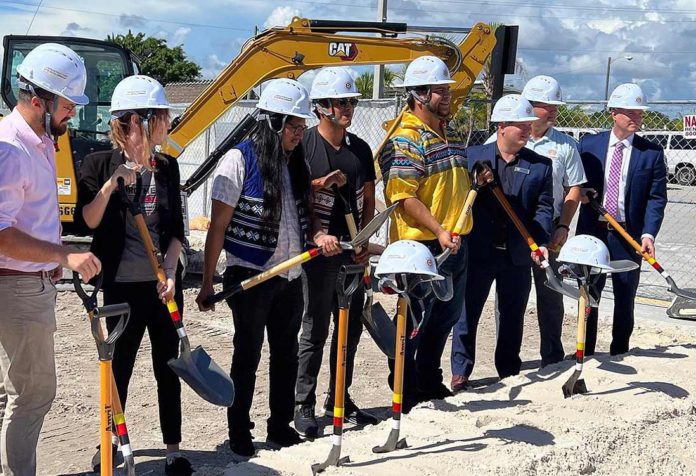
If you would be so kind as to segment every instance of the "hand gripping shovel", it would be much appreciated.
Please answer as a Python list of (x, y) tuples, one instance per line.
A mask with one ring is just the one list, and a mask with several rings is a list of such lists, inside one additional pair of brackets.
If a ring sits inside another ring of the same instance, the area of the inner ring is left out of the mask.
[[(495, 183), (491, 183), (491, 189), (497, 199), (519, 232), (526, 241), (530, 249), (539, 259), (547, 277), (546, 286), (557, 292), (577, 300), (580, 296), (579, 290), (564, 284), (556, 275), (553, 270), (529, 232), (512, 208), (500, 187)], [(598, 304), (592, 296), (589, 296), (591, 306), (597, 306)]]
[[(366, 297), (361, 316), (361, 320), (378, 347), (389, 359), (394, 359), (395, 351), (394, 346), (396, 330), (394, 324), (385, 311), (381, 303), (373, 304), (374, 295), (370, 275), (371, 266), (367, 266), (364, 271), (363, 281)], [(335, 195), (339, 196), (344, 206), (346, 223), (351, 237), (354, 240), (358, 233), (350, 202), (343, 195), (335, 185), (334, 190)], [(354, 251), (358, 252), (360, 251), (357, 247)], [(390, 209), (394, 208), (396, 204), (393, 204)]]
[(667, 311), (668, 316), (673, 318), (692, 319), (696, 319), (696, 289), (680, 289), (674, 280), (654, 258), (642, 250), (642, 248), (601, 204), (597, 199), (596, 194), (588, 194), (589, 203), (595, 211), (605, 218), (614, 229), (666, 280), (669, 285), (668, 290), (676, 295), (671, 306)]
[(348, 457), (341, 458), (342, 439), (344, 416), (345, 382), (345, 364), (347, 344), (348, 322), (348, 315), (352, 296), (360, 284), (360, 278), (365, 268), (361, 265), (345, 265), (340, 268), (336, 285), (339, 310), (337, 353), (335, 384), (335, 397), (333, 413), (333, 444), (326, 461), (322, 463), (313, 464), (311, 468), (314, 475), (322, 472), (330, 466), (339, 466), (349, 461)]
[[(112, 431), (116, 431), (128, 476), (135, 476), (135, 465), (124, 416), (112, 371), (112, 360), (116, 341), (123, 332), (128, 321), (130, 309), (128, 304), (117, 304), (98, 307), (97, 296), (102, 280), (102, 274), (98, 275), (92, 293), (88, 295), (82, 287), (78, 273), (74, 272), (73, 277), (74, 287), (88, 313), (92, 333), (96, 343), (100, 364), (100, 452), (99, 469), (101, 476), (109, 476), (113, 475)], [(118, 323), (109, 334), (105, 335), (101, 320), (109, 317), (118, 317)]]
[[(318, 247), (309, 250), (301, 254), (283, 262), (257, 275), (247, 279), (231, 287), (213, 295), (206, 299), (203, 304), (208, 307), (242, 291), (247, 290), (272, 278), (294, 267), (302, 264), (314, 258), (323, 254), (322, 248)], [(379, 230), (382, 225), (389, 217), (396, 205), (393, 205), (380, 213), (371, 220), (350, 243), (340, 243), (344, 249), (353, 249), (361, 246), (367, 243), (370, 237)]]
[[(192, 350), (178, 307), (174, 299), (170, 298), (166, 304), (180, 340), (180, 357), (168, 361), (169, 367), (202, 398), (215, 405), (226, 407), (231, 406), (234, 400), (234, 384), (230, 377), (216, 364), (205, 350), (200, 346)], [(161, 258), (157, 253), (140, 208), (140, 192), (142, 187), (140, 175), (138, 175), (135, 197), (132, 201), (128, 199), (125, 189), (123, 180), (119, 177), (118, 184), (122, 201), (126, 204), (134, 219), (140, 235), (147, 251), (149, 261), (159, 281), (166, 282), (166, 276), (161, 266)]]
[[(397, 307), (397, 318), (395, 344), (397, 351), (395, 362), (392, 405), (392, 428), (384, 445), (377, 446), (372, 449), (373, 453), (386, 453), (401, 449), (406, 448), (407, 444), (405, 439), (399, 439), (400, 431), (401, 412), (403, 400), (403, 385), (405, 356), (406, 334), (406, 318), (408, 310), (408, 299), (404, 291), (402, 295), (400, 292)], [(406, 286), (400, 286), (402, 289)]]

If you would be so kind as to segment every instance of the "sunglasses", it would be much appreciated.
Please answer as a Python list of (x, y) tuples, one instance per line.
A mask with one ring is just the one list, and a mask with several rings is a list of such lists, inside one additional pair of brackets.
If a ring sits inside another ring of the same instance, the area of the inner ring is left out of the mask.
[(338, 99), (332, 99), (332, 104), (337, 107), (344, 108), (348, 107), (348, 105), (355, 107), (358, 103), (358, 99), (356, 98), (340, 98)]

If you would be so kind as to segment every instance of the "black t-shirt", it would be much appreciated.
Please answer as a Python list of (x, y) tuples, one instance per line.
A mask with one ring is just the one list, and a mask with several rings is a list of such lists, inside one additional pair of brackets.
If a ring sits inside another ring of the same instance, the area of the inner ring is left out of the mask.
[[(337, 150), (319, 134), (317, 127), (313, 127), (304, 134), (303, 145), (307, 162), (309, 166), (312, 179), (324, 177), (334, 170), (341, 170), (347, 177), (347, 184), (339, 189), (339, 193), (350, 203), (357, 227), (360, 228), (362, 213), (364, 190), (364, 182), (374, 182), (376, 178), (373, 162), (372, 151), (367, 143), (352, 133), (347, 133), (341, 147)], [(314, 192), (314, 209), (322, 223), (322, 227), (327, 233), (342, 237), (349, 237), (349, 232), (345, 218), (346, 211), (342, 199), (335, 195), (335, 188), (318, 190)]]

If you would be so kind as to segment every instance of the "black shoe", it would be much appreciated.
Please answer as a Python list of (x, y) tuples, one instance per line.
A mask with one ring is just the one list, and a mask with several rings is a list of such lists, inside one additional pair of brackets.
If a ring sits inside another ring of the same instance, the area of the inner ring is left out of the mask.
[[(344, 403), (344, 420), (351, 423), (362, 426), (369, 425), (375, 425), (379, 423), (379, 419), (370, 413), (360, 409), (352, 400), (349, 396)], [(327, 396), (324, 406), (325, 416), (333, 417), (334, 402)]]
[(176, 456), (170, 461), (168, 457), (165, 462), (165, 474), (168, 476), (191, 476), (194, 472), (192, 467), (189, 461), (185, 457), (181, 456)]
[(419, 397), (419, 401), (440, 400), (445, 398), (450, 397), (454, 395), (450, 389), (445, 386), (441, 381), (440, 383), (425, 389), (421, 389)]
[[(124, 463), (123, 457), (120, 451), (118, 451), (118, 445), (112, 443), (112, 461), (113, 467), (117, 467)], [(92, 459), (92, 464), (93, 472), (97, 473), (101, 473), (101, 463), (100, 444), (95, 448), (97, 449), (96, 453)]]
[(229, 444), (231, 450), (234, 454), (236, 461), (240, 461), (247, 460), (255, 455), (255, 448), (252, 441), (251, 432), (247, 430), (245, 431), (241, 431), (230, 435)]
[(302, 435), (308, 438), (315, 438), (318, 434), (318, 424), (315, 416), (314, 405), (312, 404), (301, 404), (296, 406), (294, 416), (294, 425), (296, 430)]
[(285, 426), (268, 428), (267, 437), (267, 441), (282, 447), (289, 447), (301, 443), (302, 440), (298, 432), (296, 431), (288, 425)]

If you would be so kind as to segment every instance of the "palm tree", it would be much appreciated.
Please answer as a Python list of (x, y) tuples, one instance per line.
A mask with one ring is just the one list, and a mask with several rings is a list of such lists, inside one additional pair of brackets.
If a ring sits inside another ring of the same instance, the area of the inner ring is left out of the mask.
[[(356, 78), (355, 83), (358, 90), (362, 95), (363, 98), (371, 98), (373, 94), (374, 82), (374, 73), (370, 71), (366, 71)], [(385, 88), (389, 88), (393, 87), (394, 82), (397, 78), (397, 73), (385, 67), (384, 74), (384, 82)]]

